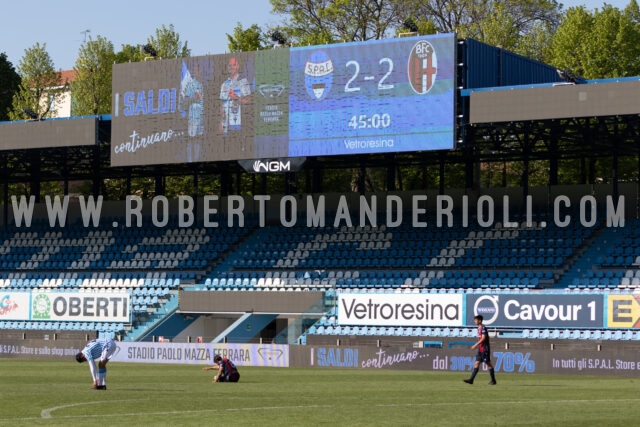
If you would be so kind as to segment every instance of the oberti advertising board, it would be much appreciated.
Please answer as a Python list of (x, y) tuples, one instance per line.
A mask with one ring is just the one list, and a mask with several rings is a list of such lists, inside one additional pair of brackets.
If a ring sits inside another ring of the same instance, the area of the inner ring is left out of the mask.
[(6, 291), (0, 293), (0, 320), (64, 321), (118, 322), (129, 322), (131, 314), (131, 299), (129, 293), (123, 292), (43, 292), (39, 291), (21, 292)]

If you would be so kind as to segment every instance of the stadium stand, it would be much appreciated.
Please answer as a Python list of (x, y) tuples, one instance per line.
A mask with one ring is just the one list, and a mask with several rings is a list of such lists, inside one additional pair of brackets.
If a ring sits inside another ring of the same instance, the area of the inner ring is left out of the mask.
[[(142, 336), (146, 330), (176, 311), (178, 289), (205, 292), (214, 291), (291, 292), (304, 291), (325, 292), (329, 297), (337, 292), (426, 294), (435, 293), (522, 293), (612, 292), (630, 294), (640, 291), (640, 266), (633, 254), (639, 246), (636, 220), (616, 233), (608, 251), (597, 250), (598, 259), (581, 278), (571, 266), (580, 266), (580, 255), (589, 254), (590, 247), (602, 243), (596, 236), (609, 231), (601, 224), (597, 227), (528, 227), (522, 223), (517, 227), (504, 228), (500, 223), (489, 229), (467, 229), (463, 227), (409, 229), (405, 228), (328, 226), (311, 230), (303, 225), (294, 227), (283, 237), (279, 226), (233, 228), (169, 227), (161, 232), (154, 228), (134, 231), (89, 229), (77, 225), (53, 232), (45, 228), (35, 231), (0, 234), (0, 249), (4, 256), (0, 269), (0, 287), (7, 291), (46, 291), (81, 292), (120, 291), (130, 293), (133, 317), (130, 324), (121, 323), (12, 321), (0, 323), (0, 329), (33, 330), (56, 329), (74, 331), (96, 330), (100, 334), (129, 339)], [(336, 323), (336, 313), (334, 308), (313, 323), (297, 339), (304, 343), (312, 335), (350, 336), (439, 337), (472, 337), (470, 328), (372, 327)], [(635, 340), (640, 338), (637, 333), (601, 330), (564, 330), (540, 328), (518, 331), (523, 339)], [(565, 277), (573, 277), (567, 287)]]

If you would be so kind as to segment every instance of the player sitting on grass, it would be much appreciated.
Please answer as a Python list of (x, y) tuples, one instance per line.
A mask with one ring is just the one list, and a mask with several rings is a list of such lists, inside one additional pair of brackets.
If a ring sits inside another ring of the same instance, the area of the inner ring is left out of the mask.
[(218, 366), (204, 367), (203, 370), (218, 370), (217, 375), (213, 377), (213, 382), (239, 382), (240, 375), (234, 363), (227, 358), (223, 358), (219, 355), (215, 355), (214, 362)]

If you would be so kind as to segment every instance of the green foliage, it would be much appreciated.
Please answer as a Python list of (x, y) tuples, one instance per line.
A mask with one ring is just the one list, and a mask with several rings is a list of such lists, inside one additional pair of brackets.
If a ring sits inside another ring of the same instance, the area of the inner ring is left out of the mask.
[(477, 31), (481, 36), (479, 40), (494, 46), (500, 46), (508, 50), (513, 50), (517, 44), (520, 36), (515, 17), (505, 3), (498, 3), (493, 5), (493, 9), (490, 14), (486, 15), (485, 19), (476, 23)]
[(551, 35), (560, 19), (557, 2), (553, 1), (541, 0), (526, 1), (515, 0), (503, 2), (493, 1), (487, 2), (481, 10), (476, 10), (477, 17), (469, 22), (464, 24), (459, 32), (465, 33), (478, 40), (494, 46), (499, 46), (510, 51), (535, 59), (543, 60), (547, 54), (549, 47)]
[[(402, 22), (396, 29), (396, 37), (401, 37), (405, 35), (412, 36), (414, 32), (418, 35), (425, 35), (436, 34), (438, 31), (438, 29), (434, 22), (428, 19), (422, 19), (419, 17), (412, 16), (408, 16)], [(406, 26), (412, 24), (417, 28), (417, 31), (413, 31), (412, 29)]]
[(131, 45), (127, 44), (128, 45), (122, 45), (120, 51), (116, 53), (115, 58), (115, 62), (118, 63), (139, 62), (144, 61), (145, 55), (142, 49), (138, 46)]
[(638, 25), (640, 25), (640, 8), (636, 0), (630, 0), (627, 6), (625, 7), (624, 12), (625, 15), (629, 16), (630, 19)]
[(337, 0), (333, 1), (319, 0), (270, 0), (273, 7), (273, 13), (285, 16), (287, 20), (285, 27), (293, 42), (298, 45), (321, 44), (346, 41), (361, 41), (384, 38), (395, 32), (396, 27), (407, 17), (405, 10), (396, 6), (399, 2), (392, 0)]
[(52, 107), (58, 104), (61, 99), (66, 88), (66, 82), (62, 81), (61, 73), (55, 70), (54, 65), (46, 49), (46, 44), (36, 43), (33, 47), (26, 49), (24, 55), (19, 62), (17, 70), (21, 78), (18, 92), (14, 94), (12, 101), (12, 107), (9, 113), (10, 120), (21, 120), (30, 118), (23, 110), (30, 109), (40, 118), (52, 117), (56, 111)]
[(156, 29), (155, 36), (150, 36), (146, 42), (155, 50), (157, 57), (164, 59), (187, 57), (191, 55), (191, 51), (188, 47), (188, 42), (182, 42), (179, 35), (175, 30), (173, 24), (170, 24), (168, 28), (164, 25), (161, 27)]
[(112, 43), (103, 37), (99, 36), (94, 40), (90, 38), (81, 46), (74, 69), (75, 73), (75, 80), (71, 84), (71, 91), (73, 98), (73, 106), (72, 115), (77, 116), (104, 114), (109, 114), (111, 110), (111, 90), (112, 66), (116, 59)]
[(193, 176), (170, 176), (165, 179), (165, 195), (169, 198), (176, 198), (181, 195), (185, 195), (192, 196), (194, 191), (193, 186)]
[(243, 52), (260, 50), (265, 49), (270, 47), (261, 29), (258, 25), (254, 24), (245, 30), (239, 21), (234, 29), (233, 35), (227, 34), (228, 44), (228, 48), (230, 52)]
[[(544, 23), (551, 28), (555, 27), (560, 20), (559, 5), (555, 0), (456, 0), (452, 1), (430, 0), (404, 0), (400, 2), (404, 11), (410, 10), (416, 16), (429, 17), (440, 33), (457, 33), (459, 37), (464, 38), (468, 37), (491, 44), (500, 45), (506, 48), (513, 48), (518, 45), (514, 37), (529, 34), (539, 23)], [(507, 37), (500, 40), (500, 36)]]
[(606, 4), (601, 9), (590, 12), (583, 7), (571, 8), (567, 11), (566, 16), (553, 38), (551, 60), (552, 64), (560, 68), (570, 68), (577, 74), (589, 79), (620, 77), (632, 76), (640, 74), (640, 22), (637, 21), (638, 7), (634, 0), (624, 11)]
[(583, 62), (585, 54), (584, 49), (584, 36), (590, 33), (593, 25), (593, 16), (583, 7), (576, 7), (568, 10), (564, 19), (553, 38), (552, 45), (552, 64), (563, 69), (569, 67), (576, 73), (585, 77), (585, 70)]
[(12, 63), (8, 59), (6, 53), (2, 52), (0, 55), (0, 121), (5, 121), (9, 119), (8, 111), (11, 106), (14, 94), (19, 90), (21, 79), (19, 75), (16, 71)]
[[(102, 181), (102, 187), (100, 192), (103, 196), (105, 200), (125, 200), (125, 197), (128, 195), (126, 191), (126, 179), (122, 178), (110, 178)], [(81, 193), (87, 196), (93, 193), (91, 185), (82, 186)]]
[(533, 25), (528, 33), (521, 35), (517, 44), (514, 48), (514, 52), (519, 54), (525, 57), (547, 63), (550, 61), (552, 39), (553, 37), (553, 28), (547, 23), (543, 22), (539, 22)]

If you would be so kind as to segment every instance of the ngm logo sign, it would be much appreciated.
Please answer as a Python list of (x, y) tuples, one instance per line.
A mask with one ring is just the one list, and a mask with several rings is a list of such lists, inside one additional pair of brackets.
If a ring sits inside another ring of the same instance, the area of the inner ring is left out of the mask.
[(249, 173), (277, 173), (296, 172), (301, 169), (306, 160), (306, 157), (300, 157), (296, 158), (279, 158), (248, 160), (239, 160), (238, 162), (245, 171)]
[(531, 295), (487, 294), (485, 295), (467, 295), (466, 305), (472, 309), (467, 312), (466, 325), (474, 325), (473, 317), (478, 314), (483, 316), (485, 325), (489, 326), (510, 327), (542, 327), (571, 328), (576, 327), (599, 328), (604, 327), (604, 303), (602, 295), (579, 295), (547, 294)]
[(285, 162), (277, 160), (271, 161), (264, 161), (256, 160), (253, 164), (253, 171), (257, 173), (272, 172), (291, 172), (291, 164), (289, 160)]

